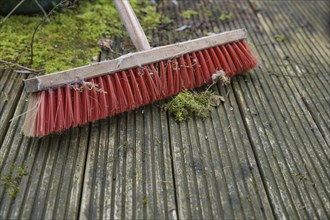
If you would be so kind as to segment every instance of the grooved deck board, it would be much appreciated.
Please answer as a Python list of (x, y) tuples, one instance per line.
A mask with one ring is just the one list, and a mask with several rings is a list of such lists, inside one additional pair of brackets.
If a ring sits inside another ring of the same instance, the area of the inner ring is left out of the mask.
[[(0, 151), (1, 173), (2, 177), (7, 176), (11, 166), (15, 165), (14, 174), (18, 172), (19, 167), (23, 167), (28, 174), (21, 179), (19, 186), (19, 193), (13, 198), (5, 191), (3, 187), (0, 188), (0, 216), (5, 219), (22, 218), (77, 218), (80, 203), (81, 187), (83, 179), (83, 174), (88, 136), (88, 127), (74, 129), (61, 135), (54, 135), (41, 139), (24, 137), (21, 133), (20, 129), (22, 126), (23, 118), (19, 117), (11, 123), (3, 143)], [(24, 93), (21, 97), (16, 109), (15, 115), (19, 115), (25, 111), (27, 106), (27, 97)]]
[(86, 162), (85, 180), (83, 188), (82, 201), (82, 207), (80, 217), (84, 219), (96, 218), (151, 219), (159, 218), (163, 219), (176, 218), (176, 209), (172, 175), (168, 128), (166, 114), (160, 111), (160, 108), (155, 106), (149, 106), (142, 109), (127, 113), (121, 115), (108, 121), (104, 120), (98, 123), (92, 124), (88, 156)]
[(4, 138), (13, 115), (17, 104), (21, 94), (23, 88), (23, 84), (22, 79), (26, 79), (26, 75), (20, 74), (22, 75), (20, 75), (9, 69), (7, 70), (1, 70), (0, 68), (0, 126), (0, 139), (0, 143), (3, 142)]
[[(231, 91), (224, 105), (212, 112), (211, 118), (204, 121), (197, 119), (192, 119), (185, 123), (178, 124), (171, 120), (171, 130), (174, 135), (172, 138), (174, 168), (178, 201), (179, 217), (184, 218), (221, 219), (248, 219), (252, 218), (265, 219), (273, 219), (272, 211), (265, 192), (264, 188), (252, 150), (242, 121), (239, 115), (239, 110), (233, 93)], [(226, 90), (222, 88), (220, 95), (226, 94)]]
[[(330, 56), (329, 20), (330, 1), (312, 1), (280, 0), (276, 1), (248, 0), (203, 0), (173, 1), (164, 0), (157, 3), (158, 10), (166, 15), (173, 21), (171, 25), (153, 32), (151, 45), (159, 46), (200, 37), (205, 35), (244, 27), (248, 30), (249, 39), (260, 58), (260, 67), (246, 74), (234, 78), (231, 84), (226, 86), (216, 85), (211, 88), (215, 93), (223, 96), (226, 100), (219, 107), (212, 109), (210, 117), (204, 120), (193, 117), (185, 122), (178, 123), (160, 107), (166, 100), (129, 112), (44, 138), (26, 138), (21, 133), (23, 118), (18, 116), (26, 111), (28, 97), (22, 90), (22, 79), (27, 76), (17, 74), (10, 70), (0, 70), (0, 170), (2, 178), (7, 176), (12, 166), (16, 175), (19, 168), (24, 166), (27, 173), (18, 184), (19, 191), (15, 197), (11, 197), (4, 187), (0, 185), (0, 219), (76, 219), (282, 219), (329, 219), (330, 207)], [(182, 12), (190, 9), (199, 12), (188, 19), (182, 17)], [(226, 11), (232, 13), (233, 18), (223, 22), (218, 18)], [(285, 40), (279, 43), (275, 38), (276, 34), (285, 36)], [(185, 30), (175, 31), (184, 26)]]
[[(326, 49), (329, 45), (329, 40), (317, 30), (305, 25), (299, 25), (296, 20), (296, 8), (307, 11), (309, 7), (314, 7), (312, 2), (283, 1), (265, 2), (251, 0), (257, 8), (256, 13), (260, 22), (258, 31), (255, 31), (251, 37), (252, 43), (256, 45), (263, 63), (260, 69), (249, 75), (237, 79), (234, 83), (235, 91), (248, 132), (253, 141), (253, 147), (260, 164), (261, 171), (276, 218), (315, 218), (324, 219), (329, 218), (330, 208), (329, 170), (330, 166), (329, 135), (329, 87), (329, 54)], [(283, 42), (278, 42), (273, 38), (278, 34), (283, 34), (287, 39)], [(254, 25), (242, 21), (248, 28), (255, 29)], [(320, 26), (309, 19), (310, 25)], [(306, 15), (300, 12), (301, 19)], [(328, 25), (325, 30), (330, 30)]]

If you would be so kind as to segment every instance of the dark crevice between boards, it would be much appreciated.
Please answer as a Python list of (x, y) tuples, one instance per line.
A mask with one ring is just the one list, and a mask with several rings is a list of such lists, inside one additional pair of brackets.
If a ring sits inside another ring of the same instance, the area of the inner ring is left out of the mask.
[[(181, 219), (180, 218), (178, 214), (178, 200), (177, 196), (176, 181), (174, 165), (173, 148), (171, 141), (171, 138), (169, 138), (169, 148), (171, 163), (171, 169), (173, 181), (174, 198), (175, 204), (175, 208), (177, 220)], [(170, 117), (172, 117), (168, 111), (166, 111), (167, 126), (168, 132), (168, 136), (171, 137), (170, 121)], [(168, 102), (168, 100), (165, 101)]]
[[(88, 154), (90, 150), (90, 146), (91, 132), (92, 128), (91, 127), (91, 123), (89, 123), (84, 126), (88, 126), (88, 132), (87, 147), (87, 151), (85, 155), (84, 162), (85, 160), (82, 175), (82, 183), (86, 182), (85, 181), (85, 178), (87, 163)], [(83, 202), (83, 196), (84, 184), (81, 184), (80, 188), (79, 199), (78, 198), (79, 202), (78, 209), (76, 218), (78, 219), (80, 215), (81, 211), (85, 211), (83, 210), (81, 210), (81, 205)], [(79, 133), (81, 133), (81, 129), (83, 128), (79, 128)]]

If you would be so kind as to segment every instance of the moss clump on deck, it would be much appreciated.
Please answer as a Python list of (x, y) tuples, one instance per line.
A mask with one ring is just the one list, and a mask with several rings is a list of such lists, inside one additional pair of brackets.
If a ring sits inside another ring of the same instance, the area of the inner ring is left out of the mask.
[(285, 35), (279, 34), (278, 35), (274, 35), (276, 36), (274, 37), (277, 42), (282, 42), (286, 40), (286, 39)]
[(143, 196), (142, 201), (143, 206), (147, 206), (148, 202), (148, 200), (146, 196)]
[[(119, 16), (113, 4), (107, 0), (87, 0), (79, 1), (80, 5), (74, 9), (70, 9), (63, 7), (52, 15), (47, 21), (43, 23), (36, 33), (34, 40), (33, 47), (34, 55), (32, 64), (30, 54), (30, 46), (32, 35), (36, 26), (42, 21), (43, 15), (25, 16), (17, 15), (13, 15), (0, 25), (0, 59), (39, 70), (44, 69), (46, 73), (58, 71), (89, 64), (93, 61), (93, 57), (98, 56), (100, 49), (97, 42), (101, 38), (113, 39), (115, 37), (123, 38), (127, 37), (126, 31), (119, 20)], [(158, 26), (161, 15), (156, 13), (155, 7), (151, 6), (150, 1), (146, 1), (130, 0), (132, 6), (135, 10), (139, 18), (144, 29), (147, 33)], [(0, 63), (0, 68), (4, 67), (5, 63)], [(4, 18), (0, 16), (0, 21)]]
[(1, 102), (4, 103), (6, 102), (9, 101), (9, 98), (7, 93), (3, 91), (1, 91), (0, 94), (0, 104)]
[(182, 11), (181, 15), (183, 18), (188, 19), (189, 19), (194, 16), (198, 15), (198, 12), (194, 10), (187, 10), (183, 12)]
[(22, 177), (28, 174), (25, 169), (26, 169), (25, 165), (24, 165), (21, 167), (16, 167), (18, 166), (14, 163), (13, 165), (12, 163), (7, 174), (5, 175), (1, 175), (1, 180), (0, 187), (3, 187), (5, 192), (10, 196), (10, 197), (15, 198), (20, 189), (19, 188), (19, 187)]
[(194, 114), (198, 117), (204, 119), (209, 117), (212, 107), (212, 96), (215, 94), (209, 90), (207, 90), (200, 92), (193, 92), (186, 90), (176, 96), (169, 102), (165, 105), (165, 109), (169, 111), (174, 117), (176, 121), (181, 122), (187, 120), (187, 118)]
[(229, 12), (222, 12), (220, 17), (219, 18), (220, 21), (225, 22), (233, 20), (233, 13)]

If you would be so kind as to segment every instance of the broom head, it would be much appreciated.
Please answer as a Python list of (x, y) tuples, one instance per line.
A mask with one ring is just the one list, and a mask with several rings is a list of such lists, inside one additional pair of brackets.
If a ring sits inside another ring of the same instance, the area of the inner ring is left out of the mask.
[(219, 74), (225, 79), (257, 67), (258, 61), (246, 42), (246, 29), (240, 29), (193, 40), (125, 55), (113, 60), (105, 61), (73, 69), (25, 80), (25, 90), (31, 94), (23, 128), (23, 133), (27, 136), (40, 137), (81, 125), (137, 108), (144, 105), (175, 95), (185, 89), (192, 89), (212, 82), (212, 75)]

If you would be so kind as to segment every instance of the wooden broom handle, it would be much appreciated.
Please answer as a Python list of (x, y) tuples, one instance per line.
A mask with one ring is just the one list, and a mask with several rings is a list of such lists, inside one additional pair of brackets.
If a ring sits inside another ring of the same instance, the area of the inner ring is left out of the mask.
[(121, 20), (125, 26), (128, 32), (133, 43), (138, 51), (140, 51), (147, 50), (151, 48), (148, 41), (146, 36), (134, 12), (128, 0), (114, 0), (114, 3), (120, 16)]

